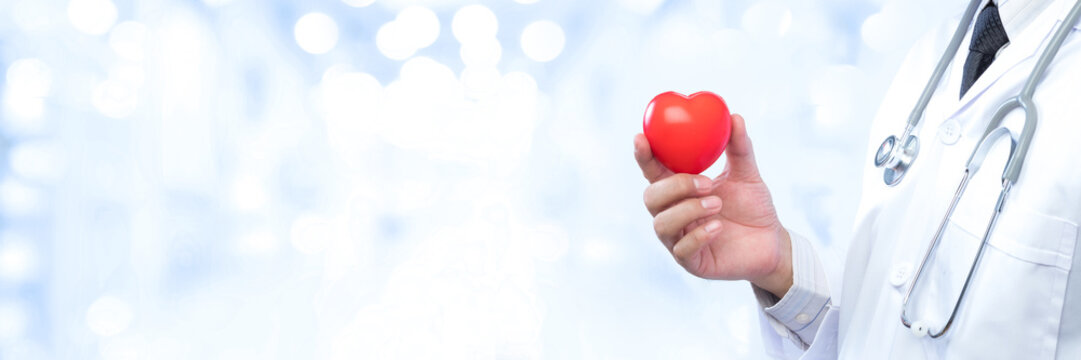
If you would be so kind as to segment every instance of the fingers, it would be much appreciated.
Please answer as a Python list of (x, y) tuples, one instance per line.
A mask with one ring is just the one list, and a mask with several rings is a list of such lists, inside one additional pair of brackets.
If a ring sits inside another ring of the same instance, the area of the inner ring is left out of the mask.
[(665, 177), (672, 175), (673, 173), (658, 161), (653, 155), (649, 144), (646, 138), (643, 134), (637, 134), (634, 139), (634, 155), (640, 167), (645, 178), (651, 183), (653, 183)]
[(704, 218), (720, 212), (722, 206), (722, 202), (720, 198), (715, 196), (706, 196), (708, 197), (686, 199), (658, 214), (654, 219), (654, 229), (658, 237), (667, 248), (671, 251), (678, 240), (685, 235), (683, 230), (690, 224), (698, 219)]
[(647, 208), (651, 214), (655, 216), (662, 211), (676, 203), (687, 198), (703, 196), (709, 193), (712, 188), (712, 180), (707, 177), (699, 175), (683, 174), (682, 173), (669, 176), (653, 183), (646, 188), (644, 195), (644, 201)]
[(712, 220), (690, 232), (677, 242), (671, 250), (673, 255), (679, 263), (687, 267), (687, 264), (692, 263), (694, 258), (700, 251), (705, 246), (718, 237), (716, 235), (720, 233), (722, 225), (719, 220)]
[(756, 178), (759, 174), (750, 138), (747, 132), (745, 119), (741, 116), (737, 114), (733, 114), (732, 119), (732, 131), (730, 140), (725, 152), (727, 155), (727, 160), (730, 176), (741, 179)]

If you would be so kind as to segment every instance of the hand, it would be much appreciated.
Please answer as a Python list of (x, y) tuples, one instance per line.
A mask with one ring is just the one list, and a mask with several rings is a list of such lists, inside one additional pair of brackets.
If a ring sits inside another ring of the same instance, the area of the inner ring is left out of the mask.
[(644, 194), (645, 205), (654, 218), (654, 228), (658, 237), (680, 265), (692, 274), (706, 279), (747, 280), (779, 297), (783, 297), (792, 284), (790, 235), (779, 222), (769, 191), (759, 174), (744, 119), (738, 115), (733, 115), (731, 139), (726, 150), (727, 163), (724, 171), (714, 179), (699, 175), (675, 174), (655, 159), (644, 135), (638, 134), (635, 138), (635, 157), (645, 177), (650, 183)]

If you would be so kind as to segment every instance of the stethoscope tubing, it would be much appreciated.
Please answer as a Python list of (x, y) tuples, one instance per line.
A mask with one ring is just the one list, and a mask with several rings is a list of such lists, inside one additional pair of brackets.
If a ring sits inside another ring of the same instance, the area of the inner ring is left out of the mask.
[(963, 42), (970, 26), (980, 5), (987, 0), (971, 0), (956, 29), (946, 49), (937, 64), (931, 77), (925, 86), (917, 103), (910, 114), (908, 120), (904, 134), (901, 139), (907, 138), (922, 119), (926, 108), (935, 92), (935, 91)]

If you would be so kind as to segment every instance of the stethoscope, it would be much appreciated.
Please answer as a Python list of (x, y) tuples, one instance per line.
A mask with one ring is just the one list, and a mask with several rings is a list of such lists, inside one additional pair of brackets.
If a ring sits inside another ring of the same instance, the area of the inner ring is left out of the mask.
[[(901, 312), (901, 323), (918, 336), (940, 337), (949, 329), (973, 277), (974, 271), (981, 258), (993, 228), (1003, 207), (1007, 195), (1017, 180), (1037, 124), (1037, 110), (1032, 98), (1037, 85), (1081, 14), (1081, 0), (1079, 0), (1073, 7), (1042, 53), (1021, 92), (1001, 105), (994, 114), (983, 135), (967, 162), (963, 176), (945, 215), (904, 297)], [(980, 167), (992, 145), (999, 137), (1010, 137), (1011, 149), (1002, 177), (1002, 187), (991, 218), (984, 232), (981, 243), (949, 318), (941, 330), (934, 333), (924, 321), (910, 321), (907, 314), (909, 300), (920, 279), (928, 259), (933, 254), (956, 207), (970, 179)], [(874, 165), (884, 169), (884, 181), (889, 187), (898, 184), (910, 168), (919, 151), (919, 141), (914, 133), (934, 92), (952, 59), (956, 54), (980, 5), (987, 0), (971, 0), (945, 52), (938, 63), (917, 104), (911, 113), (904, 131), (900, 137), (888, 136), (875, 154)], [(1025, 113), (1025, 120), (1021, 135), (1017, 137), (1001, 124), (1006, 115), (1019, 108)]]

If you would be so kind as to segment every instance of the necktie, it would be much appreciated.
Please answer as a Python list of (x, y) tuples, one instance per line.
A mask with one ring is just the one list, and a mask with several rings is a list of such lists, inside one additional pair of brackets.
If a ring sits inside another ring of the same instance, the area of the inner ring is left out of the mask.
[(1007, 35), (998, 12), (997, 6), (992, 1), (979, 14), (974, 28), (969, 48), (970, 52), (964, 65), (960, 96), (962, 97), (991, 64), (1000, 48), (1009, 42)]

